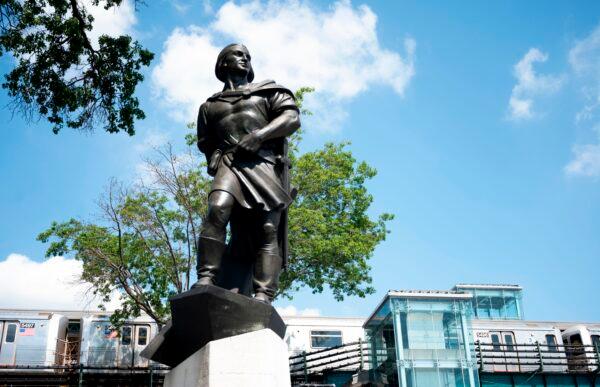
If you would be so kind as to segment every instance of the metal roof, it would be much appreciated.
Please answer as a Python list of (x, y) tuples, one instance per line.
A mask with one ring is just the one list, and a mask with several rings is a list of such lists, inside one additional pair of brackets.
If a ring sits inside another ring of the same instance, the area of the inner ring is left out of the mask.
[(456, 284), (452, 289), (495, 289), (499, 290), (503, 289), (506, 290), (522, 290), (522, 287), (520, 285), (512, 284)]
[(386, 294), (392, 297), (415, 298), (421, 299), (426, 298), (442, 298), (465, 299), (471, 299), (473, 296), (467, 293), (451, 291), (435, 290), (391, 290)]
[(468, 300), (473, 298), (472, 294), (460, 292), (439, 290), (389, 290), (374, 310), (365, 321), (363, 328), (368, 323), (384, 303), (388, 299), (393, 297), (417, 299), (453, 299)]

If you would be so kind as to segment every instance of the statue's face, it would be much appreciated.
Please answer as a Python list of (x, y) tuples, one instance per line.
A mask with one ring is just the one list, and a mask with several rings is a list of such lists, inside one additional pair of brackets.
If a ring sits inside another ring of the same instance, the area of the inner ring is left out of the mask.
[(228, 71), (240, 74), (248, 75), (250, 71), (251, 67), (251, 57), (248, 51), (242, 46), (236, 46), (232, 51), (228, 53), (224, 61), (224, 66), (226, 66)]

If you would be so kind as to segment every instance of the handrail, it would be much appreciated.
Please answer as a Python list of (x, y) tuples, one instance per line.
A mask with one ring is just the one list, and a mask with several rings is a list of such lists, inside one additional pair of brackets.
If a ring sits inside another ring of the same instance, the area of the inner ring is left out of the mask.
[(289, 357), (290, 367), (290, 373), (295, 377), (302, 377), (307, 378), (309, 369), (313, 373), (321, 373), (331, 370), (350, 367), (358, 364), (361, 370), (365, 363), (365, 357), (369, 357), (371, 353), (368, 342), (361, 340), (344, 344), (311, 352), (305, 352), (295, 355)]
[[(362, 341), (358, 341), (352, 342), (335, 346), (322, 349), (310, 352), (306, 352), (307, 356), (308, 354), (312, 355), (321, 353), (341, 348), (359, 344), (362, 342), (362, 344), (366, 344), (366, 342)], [(290, 360), (303, 357), (303, 354), (298, 354), (300, 355), (296, 355), (289, 357), (289, 361)]]
[(160, 365), (155, 365), (142, 367), (138, 366), (134, 367), (94, 366), (87, 366), (78, 364), (71, 366), (65, 366), (55, 365), (51, 366), (37, 365), (0, 365), (0, 370), (11, 369), (28, 370), (26, 369), (37, 370), (69, 370), (78, 371), (79, 369), (88, 370), (108, 370), (131, 371), (150, 371), (148, 370), (157, 371), (166, 371), (172, 369), (166, 366)]

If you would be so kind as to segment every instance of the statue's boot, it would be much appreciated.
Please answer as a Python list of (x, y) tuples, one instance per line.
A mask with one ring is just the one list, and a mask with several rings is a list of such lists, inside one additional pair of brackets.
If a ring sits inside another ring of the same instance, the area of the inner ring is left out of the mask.
[(222, 241), (208, 237), (203, 237), (201, 236), (198, 241), (197, 268), (197, 274), (198, 280), (192, 287), (197, 287), (203, 285), (215, 285), (215, 280), (221, 266), (222, 258), (226, 248), (226, 244)]
[(267, 251), (261, 251), (255, 263), (254, 269), (253, 286), (256, 300), (269, 304), (270, 304), (276, 293), (278, 285), (279, 277), (282, 267), (282, 259), (280, 255), (271, 253)]

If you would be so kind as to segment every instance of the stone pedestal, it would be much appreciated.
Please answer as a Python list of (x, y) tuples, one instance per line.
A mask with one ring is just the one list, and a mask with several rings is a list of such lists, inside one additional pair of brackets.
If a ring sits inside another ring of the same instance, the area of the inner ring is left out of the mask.
[(290, 379), (287, 347), (281, 338), (270, 329), (262, 329), (257, 331), (212, 341), (180, 363), (167, 374), (164, 384), (165, 387), (224, 387), (249, 386), (272, 387), (287, 387), (291, 385)]
[(284, 337), (286, 328), (284, 322), (271, 305), (267, 305), (248, 297), (214, 286), (200, 286), (170, 299), (172, 318), (140, 355), (144, 357), (172, 367), (176, 367), (210, 342), (265, 329), (269, 329), (281, 339)]

